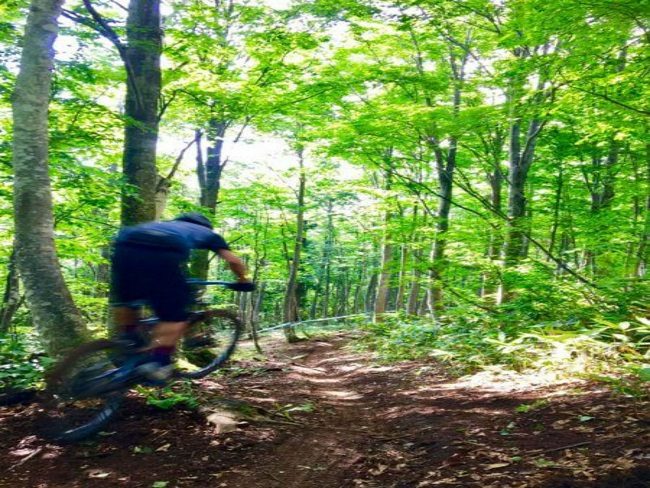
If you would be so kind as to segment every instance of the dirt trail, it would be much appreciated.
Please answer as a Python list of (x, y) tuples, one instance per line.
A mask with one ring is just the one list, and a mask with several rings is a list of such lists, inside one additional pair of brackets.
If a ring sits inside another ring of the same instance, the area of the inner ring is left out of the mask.
[(236, 487), (264, 488), (331, 487), (457, 487), (542, 488), (597, 487), (635, 488), (650, 486), (650, 459), (647, 404), (608, 393), (598, 386), (586, 384), (531, 385), (531, 379), (517, 376), (497, 378), (484, 374), (460, 381), (451, 381), (440, 367), (432, 363), (408, 362), (395, 365), (375, 365), (367, 356), (345, 349), (348, 338), (338, 337), (323, 341), (312, 341), (291, 346), (277, 344), (267, 362), (239, 362), (227, 376), (204, 380), (196, 389), (203, 404), (209, 405), (224, 397), (255, 406), (267, 414), (265, 418), (241, 423), (236, 431), (221, 434), (197, 411), (160, 411), (147, 406), (141, 397), (130, 398), (122, 416), (105, 435), (80, 446), (51, 446), (32, 434), (38, 404), (0, 409), (0, 487)]

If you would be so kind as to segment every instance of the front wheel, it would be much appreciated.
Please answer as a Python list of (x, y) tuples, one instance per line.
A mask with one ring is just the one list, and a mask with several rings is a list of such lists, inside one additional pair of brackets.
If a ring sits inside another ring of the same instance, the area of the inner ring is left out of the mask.
[(46, 376), (46, 390), (41, 431), (46, 438), (60, 442), (74, 442), (88, 437), (98, 432), (113, 418), (122, 402), (126, 389), (116, 379), (119, 369), (115, 364), (115, 359), (125, 354), (124, 346), (117, 342), (106, 340), (96, 340), (83, 345), (74, 350)]
[[(183, 348), (187, 361), (177, 363), (177, 377), (195, 379), (204, 377), (217, 369), (227, 361), (235, 350), (237, 342), (243, 330), (243, 325), (234, 313), (224, 310), (209, 310), (202, 313), (196, 323), (192, 324), (192, 336), (186, 340), (186, 344)], [(195, 346), (190, 346), (192, 341), (199, 344)]]

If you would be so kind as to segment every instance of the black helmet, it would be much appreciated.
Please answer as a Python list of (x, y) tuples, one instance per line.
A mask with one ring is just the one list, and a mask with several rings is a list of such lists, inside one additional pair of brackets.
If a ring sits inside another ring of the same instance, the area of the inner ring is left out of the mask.
[(213, 230), (213, 226), (209, 219), (200, 213), (196, 212), (188, 212), (190, 213), (185, 213), (178, 216), (173, 220), (187, 222), (206, 227)]

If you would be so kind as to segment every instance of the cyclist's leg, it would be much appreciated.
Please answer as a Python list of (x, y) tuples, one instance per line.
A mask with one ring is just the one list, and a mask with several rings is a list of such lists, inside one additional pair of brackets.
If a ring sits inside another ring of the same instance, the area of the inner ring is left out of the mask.
[(163, 366), (167, 366), (171, 364), (176, 345), (188, 327), (188, 320), (189, 314), (188, 309), (191, 299), (191, 291), (186, 281), (186, 277), (183, 270), (186, 260), (185, 255), (172, 251), (158, 252), (157, 258), (158, 262), (154, 272), (151, 276), (152, 280), (147, 298), (160, 321), (155, 327), (153, 331), (151, 355), (153, 360)]
[(131, 307), (122, 305), (143, 298), (143, 289), (142, 270), (139, 265), (141, 263), (142, 251), (129, 246), (117, 244), (113, 250), (111, 257), (111, 291), (112, 298), (115, 303), (111, 308), (112, 317), (116, 333), (119, 338), (133, 341), (137, 345), (142, 345), (142, 339), (138, 333), (139, 311)]

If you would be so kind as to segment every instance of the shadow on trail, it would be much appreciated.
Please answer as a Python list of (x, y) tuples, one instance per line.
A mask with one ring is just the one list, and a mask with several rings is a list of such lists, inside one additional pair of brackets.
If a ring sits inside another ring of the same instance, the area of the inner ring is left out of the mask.
[(146, 406), (142, 398), (130, 397), (121, 417), (109, 426), (112, 430), (88, 443), (71, 446), (50, 446), (32, 435), (36, 405), (0, 408), (0, 431), (3, 447), (0, 465), (0, 486), (79, 487), (142, 487), (163, 486), (275, 488), (370, 487), (583, 488), (636, 488), (649, 486), (647, 424), (644, 403), (614, 396), (590, 384), (529, 385), (511, 380), (450, 379), (439, 365), (415, 361), (388, 365), (375, 365), (367, 355), (343, 350), (346, 339), (336, 338), (330, 342), (314, 341), (294, 345), (274, 344), (276, 351), (266, 362), (243, 361), (225, 375), (201, 381), (197, 391), (205, 406), (224, 398), (243, 400), (252, 406), (275, 414), (266, 421), (242, 421), (237, 431), (219, 435), (200, 413), (180, 410), (162, 411)]

